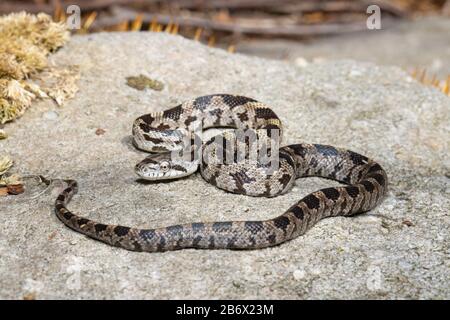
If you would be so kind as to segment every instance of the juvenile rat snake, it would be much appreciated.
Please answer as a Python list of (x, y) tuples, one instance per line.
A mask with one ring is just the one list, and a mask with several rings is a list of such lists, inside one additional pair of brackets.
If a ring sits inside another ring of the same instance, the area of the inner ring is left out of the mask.
[[(297, 177), (317, 176), (336, 180), (346, 185), (322, 189), (307, 195), (279, 216), (268, 220), (258, 221), (197, 222), (150, 229), (142, 229), (103, 224), (74, 214), (65, 207), (77, 190), (77, 181), (67, 180), (67, 186), (57, 198), (55, 205), (56, 216), (67, 226), (76, 231), (111, 245), (135, 251), (159, 252), (187, 248), (216, 249), (253, 249), (274, 246), (302, 235), (318, 221), (329, 216), (349, 216), (370, 210), (381, 202), (387, 190), (387, 176), (382, 167), (374, 161), (355, 152), (326, 145), (301, 143), (278, 148), (278, 169), (267, 176), (266, 164), (251, 162), (224, 164), (214, 161), (223, 150), (210, 140), (202, 145), (203, 157), (212, 161), (190, 159), (174, 160), (169, 151), (184, 148), (182, 140), (193, 131), (194, 123), (201, 123), (203, 129), (214, 127), (229, 127), (241, 129), (252, 128), (267, 141), (273, 137), (268, 132), (281, 129), (281, 122), (274, 112), (265, 105), (247, 97), (223, 94), (218, 94), (198, 98), (165, 111), (144, 115), (136, 119), (133, 125), (133, 137), (136, 148), (159, 153), (150, 155), (136, 166), (135, 171), (141, 178), (153, 180), (170, 179), (190, 174), (196, 171), (199, 165), (202, 177), (211, 184), (231, 192), (255, 196), (274, 196), (289, 191)], [(234, 133), (224, 134), (226, 141), (235, 137)]]

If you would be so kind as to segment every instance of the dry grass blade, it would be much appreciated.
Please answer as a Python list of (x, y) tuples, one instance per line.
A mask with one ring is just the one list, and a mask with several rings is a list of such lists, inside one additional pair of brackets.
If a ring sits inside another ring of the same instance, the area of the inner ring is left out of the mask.
[(96, 19), (98, 14), (96, 11), (94, 11), (90, 13), (83, 24), (82, 29), (81, 28), (82, 33), (86, 33), (92, 25)]
[(195, 41), (199, 41), (202, 34), (203, 30), (202, 28), (197, 28), (195, 32), (194, 39)]
[(442, 90), (445, 94), (450, 95), (450, 74), (447, 78), (447, 80), (445, 82)]
[(166, 27), (164, 31), (167, 33), (171, 33), (173, 23), (172, 25), (172, 22), (169, 22)]
[(171, 34), (175, 34), (174, 35), (178, 34), (179, 30), (179, 26), (178, 24), (174, 24), (172, 29)]
[(149, 31), (156, 32), (156, 27), (157, 29), (158, 22), (156, 18), (154, 18), (149, 25)]
[(136, 15), (136, 17), (132, 23), (130, 29), (130, 31), (140, 31), (142, 27), (143, 22), (142, 20), (143, 16), (142, 13), (140, 13)]

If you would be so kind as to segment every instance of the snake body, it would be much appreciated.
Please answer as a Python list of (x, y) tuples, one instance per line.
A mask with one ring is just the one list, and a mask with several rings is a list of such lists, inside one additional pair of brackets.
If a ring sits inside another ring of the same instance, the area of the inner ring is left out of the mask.
[[(67, 204), (77, 191), (77, 181), (67, 179), (67, 187), (58, 197), (55, 204), (56, 215), (66, 225), (76, 231), (111, 245), (134, 251), (159, 252), (187, 248), (210, 249), (254, 249), (274, 246), (295, 238), (303, 234), (321, 219), (333, 216), (349, 216), (370, 210), (381, 202), (387, 191), (387, 176), (380, 164), (356, 152), (327, 145), (302, 143), (282, 147), (277, 150), (279, 162), (278, 169), (269, 175), (265, 172), (266, 164), (246, 160), (241, 163), (224, 164), (214, 161), (223, 150), (211, 140), (201, 145), (204, 160), (194, 161), (193, 157), (184, 161), (172, 161), (169, 151), (183, 148), (182, 138), (192, 132), (194, 123), (200, 122), (204, 128), (214, 127), (253, 128), (264, 142), (272, 139), (270, 130), (281, 130), (281, 122), (274, 112), (262, 103), (246, 97), (222, 94), (201, 97), (165, 111), (141, 116), (133, 123), (133, 136), (135, 146), (146, 151), (157, 151), (161, 153), (151, 155), (136, 166), (136, 171), (141, 177), (149, 179), (166, 179), (193, 173), (199, 167), (203, 178), (211, 184), (231, 192), (255, 196), (274, 196), (288, 191), (297, 178), (309, 176), (323, 177), (341, 182), (346, 185), (318, 190), (306, 196), (276, 218), (260, 221), (242, 221), (198, 222), (151, 229), (130, 228), (125, 226), (103, 224), (77, 215), (67, 210)], [(228, 142), (236, 135), (232, 132), (224, 135)], [(243, 143), (248, 150), (249, 145), (246, 139)], [(200, 149), (191, 148), (192, 154)]]

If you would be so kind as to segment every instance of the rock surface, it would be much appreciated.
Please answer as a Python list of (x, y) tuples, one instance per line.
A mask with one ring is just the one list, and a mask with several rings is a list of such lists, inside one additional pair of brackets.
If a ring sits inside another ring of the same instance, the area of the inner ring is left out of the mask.
[[(190, 250), (153, 254), (130, 252), (92, 240), (65, 227), (53, 214), (53, 203), (61, 185), (47, 189), (28, 179), (25, 195), (0, 197), (0, 298), (191, 298), (345, 298), (450, 298), (449, 219), (449, 117), (450, 99), (435, 89), (420, 85), (399, 69), (352, 61), (325, 62), (300, 68), (290, 64), (230, 54), (176, 36), (140, 33), (111, 33), (76, 37), (52, 58), (58, 64), (80, 64), (82, 74), (79, 93), (62, 109), (47, 101), (38, 103), (20, 119), (6, 128), (11, 137), (0, 142), (1, 152), (9, 154), (16, 162), (15, 171), (23, 173), (36, 173), (51, 177), (77, 178), (81, 189), (69, 206), (75, 212), (100, 221), (132, 226), (149, 227), (204, 220), (263, 219), (278, 215), (300, 198), (312, 191), (337, 183), (316, 178), (299, 179), (291, 193), (275, 198), (254, 198), (225, 193), (208, 184), (198, 175), (168, 183), (144, 184), (137, 181), (133, 171), (134, 164), (146, 155), (130, 146), (131, 123), (139, 115), (173, 106), (184, 100), (211, 93), (231, 93), (247, 95), (271, 105), (284, 122), (286, 143), (303, 141), (323, 143), (349, 148), (379, 160), (390, 176), (390, 193), (382, 205), (368, 213), (351, 218), (340, 217), (323, 220), (303, 236), (277, 247), (254, 251)], [(139, 91), (126, 85), (126, 77), (141, 75), (163, 82), (163, 91)]]

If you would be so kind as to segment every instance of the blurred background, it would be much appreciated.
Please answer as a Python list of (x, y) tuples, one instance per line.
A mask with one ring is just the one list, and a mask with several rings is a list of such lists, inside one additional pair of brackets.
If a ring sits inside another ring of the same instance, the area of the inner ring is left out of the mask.
[[(289, 61), (302, 65), (327, 59), (348, 58), (400, 66), (425, 83), (442, 87), (442, 82), (449, 84), (450, 64), (450, 0), (405, 0), (383, 1), (348, 0), (169, 0), (22, 0), (1, 0), (0, 5), (0, 14), (22, 11), (33, 13), (44, 12), (50, 14), (58, 21), (66, 21), (68, 5), (78, 5), (81, 10), (81, 28), (72, 32), (79, 34), (106, 31), (139, 31), (166, 32), (179, 35), (233, 52)], [(374, 4), (381, 8), (381, 29), (369, 30), (366, 24), (368, 18), (367, 7)]]

